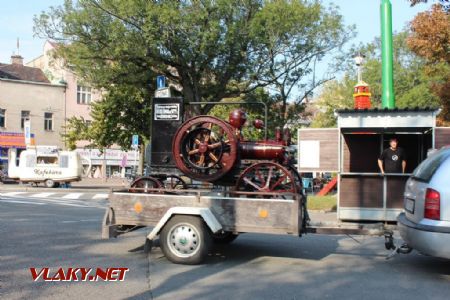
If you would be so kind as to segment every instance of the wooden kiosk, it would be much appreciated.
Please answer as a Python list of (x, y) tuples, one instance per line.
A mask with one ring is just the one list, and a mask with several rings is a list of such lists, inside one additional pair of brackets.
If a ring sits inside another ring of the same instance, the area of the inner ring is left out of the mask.
[[(439, 148), (450, 143), (450, 128), (435, 128), (436, 117), (440, 110), (432, 109), (417, 109), (376, 109), (354, 110), (349, 109), (336, 111), (338, 123), (338, 128), (317, 129), (300, 129), (298, 133), (299, 149), (299, 162), (298, 167), (300, 172), (336, 172), (338, 177), (338, 194), (337, 217), (341, 220), (395, 221), (398, 214), (403, 210), (403, 194), (406, 181), (418, 164), (426, 158), (429, 150)], [(395, 136), (398, 140), (400, 146), (405, 150), (407, 158), (406, 174), (387, 174), (383, 176), (378, 169), (377, 160), (383, 150), (389, 146), (389, 139)]]

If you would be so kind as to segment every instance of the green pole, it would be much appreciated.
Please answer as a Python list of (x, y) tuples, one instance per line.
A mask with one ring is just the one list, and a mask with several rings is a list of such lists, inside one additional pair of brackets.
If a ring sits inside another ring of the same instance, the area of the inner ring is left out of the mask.
[(392, 8), (391, 4), (389, 0), (382, 0), (380, 8), (381, 22), (381, 31), (382, 53), (382, 108), (387, 108), (391, 109), (395, 108), (395, 99), (393, 81), (393, 53), (392, 30)]

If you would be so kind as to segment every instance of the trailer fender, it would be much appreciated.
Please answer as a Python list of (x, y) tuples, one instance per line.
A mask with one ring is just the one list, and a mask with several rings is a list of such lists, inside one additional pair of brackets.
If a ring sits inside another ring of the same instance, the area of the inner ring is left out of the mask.
[(152, 240), (156, 237), (164, 226), (173, 215), (192, 215), (199, 216), (202, 218), (213, 233), (216, 233), (222, 229), (222, 226), (214, 215), (209, 208), (189, 207), (173, 207), (168, 210), (157, 224), (149, 234), (148, 233), (147, 239)]

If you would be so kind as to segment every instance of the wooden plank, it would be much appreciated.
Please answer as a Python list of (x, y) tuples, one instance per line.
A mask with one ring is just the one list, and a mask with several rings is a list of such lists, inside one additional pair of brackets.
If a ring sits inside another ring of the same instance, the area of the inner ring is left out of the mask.
[(397, 176), (391, 176), (393, 177), (388, 176), (387, 179), (387, 187), (386, 196), (387, 200), (386, 207), (389, 208), (399, 208), (399, 209), (403, 208), (403, 196), (405, 188), (406, 181), (408, 180), (408, 176), (403, 177)]
[(338, 167), (339, 147), (338, 142), (339, 132), (339, 128), (331, 128), (327, 129), (323, 129), (319, 130), (315, 129), (299, 129), (299, 141), (320, 141), (320, 154), (319, 158), (320, 162), (320, 168), (310, 168), (300, 169), (301, 172), (310, 171), (338, 171)]
[(373, 208), (383, 208), (383, 178), (379, 176), (370, 176), (348, 175), (341, 175), (340, 192), (340, 207), (350, 207)]
[(110, 196), (110, 206), (114, 211), (115, 224), (152, 226), (156, 225), (168, 210), (173, 207), (204, 207), (210, 209), (224, 228), (226, 230), (241, 232), (247, 232), (248, 228), (253, 228), (252, 232), (268, 233), (281, 232), (298, 233), (298, 200), (292, 200), (241, 198), (213, 197), (203, 196), (199, 197), (195, 196), (179, 196), (124, 193), (112, 193)]
[(450, 127), (436, 127), (435, 130), (435, 148), (438, 149), (444, 146), (449, 145), (450, 145)]

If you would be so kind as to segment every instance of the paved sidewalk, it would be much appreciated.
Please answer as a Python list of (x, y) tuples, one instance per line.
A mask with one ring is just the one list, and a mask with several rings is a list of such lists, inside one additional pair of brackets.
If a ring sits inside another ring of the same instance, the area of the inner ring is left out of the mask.
[(84, 178), (80, 181), (78, 182), (74, 182), (70, 185), (74, 188), (84, 188), (88, 189), (97, 188), (123, 188), (129, 186), (129, 182), (124, 178), (109, 178), (105, 179), (99, 178)]

